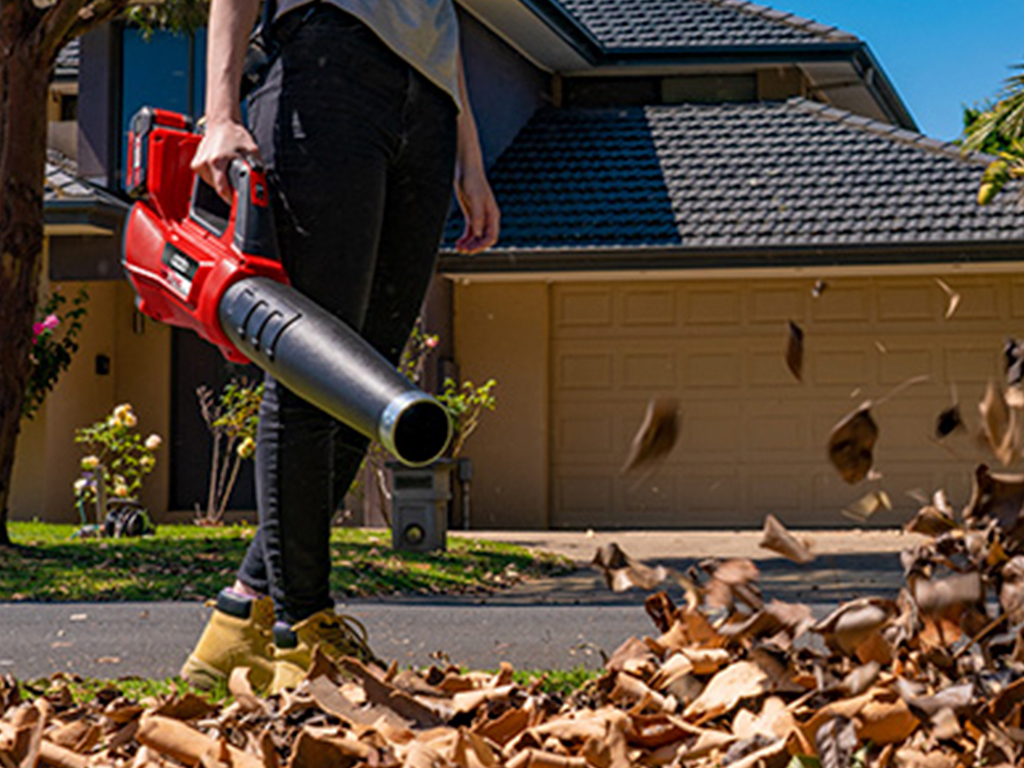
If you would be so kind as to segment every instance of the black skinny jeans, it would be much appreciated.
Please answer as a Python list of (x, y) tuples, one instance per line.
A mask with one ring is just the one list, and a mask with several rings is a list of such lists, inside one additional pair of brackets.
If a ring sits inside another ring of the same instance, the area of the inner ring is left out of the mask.
[[(287, 29), (295, 14), (306, 14), (305, 22), (293, 29), (262, 86), (250, 97), (249, 122), (275, 190), (274, 210), (282, 259), (293, 286), (349, 324), (389, 360), (396, 362), (415, 322), (430, 280), (450, 200), (455, 157), (457, 108), (451, 96), (423, 77), (389, 49), (362, 22), (325, 2), (310, 13), (300, 8), (279, 21)], [(257, 499), (260, 526), (238, 573), (240, 581), (274, 598), (279, 620), (294, 623), (333, 605), (329, 590), (331, 521), (361, 465), (369, 440), (299, 398), (267, 375), (256, 448)]]

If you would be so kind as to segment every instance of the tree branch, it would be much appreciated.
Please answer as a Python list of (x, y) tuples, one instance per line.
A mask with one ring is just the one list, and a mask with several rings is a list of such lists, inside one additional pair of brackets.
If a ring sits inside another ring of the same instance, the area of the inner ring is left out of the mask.
[(56, 54), (69, 38), (67, 36), (69, 31), (76, 21), (80, 11), (88, 0), (58, 0), (46, 10), (43, 20), (41, 43), (43, 55), (47, 61), (52, 61)]
[(69, 30), (68, 40), (74, 39), (81, 36), (95, 27), (112, 19), (133, 3), (128, 0), (96, 0), (81, 10), (76, 21)]

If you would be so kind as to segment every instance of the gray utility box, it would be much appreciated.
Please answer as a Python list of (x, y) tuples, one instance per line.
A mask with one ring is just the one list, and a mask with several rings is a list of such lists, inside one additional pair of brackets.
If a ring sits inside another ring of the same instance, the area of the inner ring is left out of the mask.
[(448, 460), (440, 460), (428, 466), (416, 468), (408, 467), (395, 462), (388, 462), (392, 480), (392, 547), (396, 550), (420, 552), (446, 551), (448, 508), (451, 497), (451, 473), (455, 462)]

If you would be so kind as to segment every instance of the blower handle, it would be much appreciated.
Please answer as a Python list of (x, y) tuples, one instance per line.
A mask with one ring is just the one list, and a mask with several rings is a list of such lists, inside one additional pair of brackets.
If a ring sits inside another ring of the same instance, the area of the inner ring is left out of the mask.
[(228, 167), (228, 177), (232, 190), (232, 201), (230, 206), (196, 173), (189, 213), (191, 219), (220, 239), (228, 239), (241, 256), (255, 256), (279, 260), (272, 210), (269, 203), (270, 197), (266, 174), (256, 157), (247, 156), (233, 159)]

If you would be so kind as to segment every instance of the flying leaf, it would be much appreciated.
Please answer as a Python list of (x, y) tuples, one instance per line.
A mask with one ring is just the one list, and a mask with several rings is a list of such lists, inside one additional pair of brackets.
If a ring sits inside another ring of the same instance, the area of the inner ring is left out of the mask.
[(639, 429), (632, 442), (630, 450), (621, 471), (625, 473), (660, 462), (670, 453), (678, 437), (679, 430), (678, 399), (656, 399), (649, 402), (644, 418)]
[(1006, 342), (1004, 348), (1004, 359), (1005, 363), (1007, 386), (1015, 386), (1024, 383), (1024, 344), (1017, 340), (1010, 338)]
[(803, 352), (804, 332), (799, 325), (790, 320), (788, 323), (788, 333), (785, 357), (787, 366), (792, 374), (798, 381), (802, 381)]
[(979, 406), (982, 423), (982, 432), (995, 457), (1005, 466), (1011, 464), (1019, 452), (1019, 441), (1016, 412), (1010, 409), (1000, 388), (990, 381), (983, 399)]
[(814, 284), (811, 290), (811, 294), (813, 298), (817, 299), (827, 290), (828, 286), (828, 282), (818, 279)]
[(843, 480), (850, 484), (854, 484), (864, 479), (871, 468), (873, 460), (873, 449), (879, 434), (879, 428), (869, 413), (870, 402), (865, 404), (838, 423), (831, 431), (828, 444), (828, 454), (831, 461), (838, 471)]
[(804, 564), (812, 561), (815, 556), (811, 550), (809, 540), (799, 539), (789, 531), (785, 527), (774, 515), (768, 514), (765, 519), (764, 528), (759, 546), (778, 553), (795, 562)]
[(883, 490), (874, 490), (841, 510), (842, 514), (859, 522), (865, 522), (880, 510), (892, 510), (892, 504), (888, 495)]
[(947, 309), (945, 313), (944, 319), (950, 319), (955, 312), (960, 302), (961, 298), (960, 294), (952, 289), (949, 285), (939, 278), (934, 278), (938, 285), (946, 295), (948, 302)]
[(960, 412), (959, 405), (954, 405), (941, 411), (937, 419), (936, 428), (936, 434), (939, 439), (947, 437), (955, 431), (959, 429), (965, 429)]
[(627, 554), (613, 541), (598, 548), (592, 562), (603, 574), (608, 587), (616, 592), (622, 592), (635, 587), (645, 590), (652, 590), (664, 581), (668, 575), (667, 571), (663, 566), (649, 567), (635, 560)]

